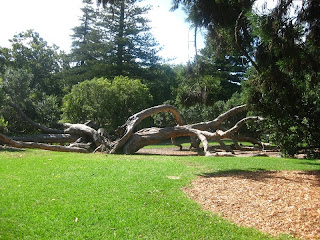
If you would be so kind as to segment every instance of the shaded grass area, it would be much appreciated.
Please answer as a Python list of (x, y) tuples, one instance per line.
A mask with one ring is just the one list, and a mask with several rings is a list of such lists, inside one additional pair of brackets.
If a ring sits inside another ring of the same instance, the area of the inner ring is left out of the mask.
[[(217, 158), (195, 157), (147, 156), (135, 155), (130, 156), (122, 155), (60, 153), (37, 150), (28, 150), (23, 152), (17, 151), (0, 151), (0, 239), (273, 239), (255, 230), (239, 227), (209, 212), (201, 210), (200, 206), (186, 197), (181, 188), (189, 184), (196, 175), (220, 171), (243, 170), (320, 170), (319, 162), (315, 160), (304, 160), (269, 158)], [(287, 235), (280, 238), (287, 239)]]

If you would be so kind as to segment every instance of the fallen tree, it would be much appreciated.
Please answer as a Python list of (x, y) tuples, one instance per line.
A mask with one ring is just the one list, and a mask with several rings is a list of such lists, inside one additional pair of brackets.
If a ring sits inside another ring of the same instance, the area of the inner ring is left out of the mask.
[[(192, 142), (192, 146), (198, 149), (201, 141), (205, 155), (210, 155), (208, 140), (216, 140), (225, 151), (233, 151), (223, 143), (222, 139), (232, 139), (234, 143), (235, 148), (242, 150), (242, 147), (237, 142), (243, 139), (263, 147), (263, 143), (256, 139), (248, 137), (240, 137), (234, 135), (243, 125), (250, 121), (259, 121), (264, 120), (260, 117), (254, 116), (244, 118), (237, 122), (234, 126), (229, 129), (222, 128), (221, 124), (231, 117), (241, 112), (246, 111), (245, 105), (235, 107), (217, 117), (211, 121), (185, 125), (179, 112), (175, 107), (168, 105), (162, 105), (149, 108), (130, 116), (124, 125), (118, 127), (119, 138), (115, 141), (111, 141), (106, 133), (105, 129), (101, 128), (97, 130), (87, 124), (74, 124), (66, 123), (60, 124), (61, 129), (53, 129), (34, 122), (27, 116), (23, 112), (20, 108), (13, 103), (8, 104), (18, 113), (22, 120), (28, 123), (43, 133), (31, 136), (15, 137), (11, 138), (0, 133), (0, 141), (17, 148), (37, 148), (55, 151), (80, 152), (94, 152), (99, 151), (113, 154), (117, 153), (132, 154), (145, 146), (162, 142), (167, 139), (171, 139), (173, 143), (182, 148), (182, 146), (176, 143), (175, 138), (180, 137), (191, 137)], [(143, 129), (135, 132), (136, 127), (145, 119), (159, 112), (170, 112), (173, 116), (177, 125), (173, 127), (157, 128), (155, 127)], [(67, 146), (62, 146), (62, 144), (70, 144)]]

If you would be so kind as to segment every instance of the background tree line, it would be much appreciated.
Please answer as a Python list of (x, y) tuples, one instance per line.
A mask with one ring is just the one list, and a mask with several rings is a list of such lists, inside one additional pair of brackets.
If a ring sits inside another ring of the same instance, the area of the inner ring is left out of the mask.
[[(319, 21), (320, 3), (316, 0), (303, 1), (293, 12), (294, 0), (281, 0), (272, 10), (259, 13), (254, 8), (255, 1), (199, 0), (173, 0), (173, 8), (184, 5), (192, 25), (198, 28), (204, 28), (208, 30), (205, 48), (200, 51), (193, 61), (186, 65), (174, 66), (166, 64), (157, 54), (160, 49), (156, 40), (152, 37), (145, 14), (149, 8), (139, 6), (135, 0), (102, 1), (105, 8), (96, 8), (96, 1), (84, 0), (80, 22), (73, 30), (72, 38), (73, 42), (70, 54), (62, 52), (55, 46), (50, 46), (35, 32), (31, 30), (15, 35), (12, 40), (12, 48), (0, 48), (0, 70), (1, 100), (0, 124), (13, 133), (22, 133), (31, 132), (5, 103), (13, 100), (34, 120), (49, 126), (61, 120), (76, 122), (82, 122), (92, 119), (112, 132), (133, 113), (141, 109), (166, 102), (175, 105), (182, 111), (187, 123), (212, 119), (220, 113), (236, 105), (247, 103), (251, 111), (266, 117), (267, 121), (263, 128), (268, 128), (268, 139), (280, 146), (284, 154), (293, 155), (302, 148), (306, 148), (313, 154), (319, 153), (320, 133), (317, 122), (320, 117), (319, 52), (320, 26)], [(159, 125), (170, 124), (170, 117), (165, 115), (156, 115), (153, 121)]]

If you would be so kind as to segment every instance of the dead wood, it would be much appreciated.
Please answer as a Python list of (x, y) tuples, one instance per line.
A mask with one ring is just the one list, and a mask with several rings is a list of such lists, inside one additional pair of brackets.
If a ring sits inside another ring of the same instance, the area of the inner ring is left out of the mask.
[(126, 123), (119, 128), (123, 130), (124, 134), (119, 140), (114, 143), (114, 146), (110, 152), (111, 153), (115, 153), (119, 151), (130, 138), (132, 134), (134, 129), (141, 121), (154, 114), (162, 112), (170, 112), (172, 113), (175, 120), (178, 125), (183, 125), (183, 121), (181, 116), (179, 112), (175, 107), (168, 105), (160, 105), (158, 106), (152, 107), (139, 112), (129, 117)]
[[(199, 138), (203, 145), (205, 154), (209, 156), (208, 145), (208, 139), (213, 139), (217, 140), (229, 138), (247, 122), (254, 120), (263, 120), (259, 117), (248, 117), (243, 119), (238, 122), (230, 129), (226, 131), (217, 130), (216, 132), (211, 132), (192, 128), (191, 125), (178, 126), (165, 128), (151, 128), (143, 129), (137, 132), (132, 134), (130, 138), (125, 144), (122, 151), (126, 154), (132, 154), (140, 149), (145, 146), (159, 143), (166, 139), (184, 136), (195, 136)], [(226, 146), (225, 145), (225, 150), (230, 151)]]
[[(229, 118), (240, 112), (245, 111), (246, 105), (237, 106), (222, 114), (211, 121), (185, 125), (179, 112), (175, 107), (168, 105), (162, 105), (149, 108), (139, 112), (129, 117), (126, 123), (118, 128), (119, 139), (111, 143), (107, 137), (108, 135), (103, 128), (98, 130), (84, 124), (72, 124), (66, 123), (62, 124), (65, 130), (53, 129), (37, 123), (28, 118), (19, 107), (12, 103), (8, 104), (20, 115), (22, 119), (41, 131), (48, 134), (9, 138), (3, 135), (4, 142), (15, 147), (38, 148), (59, 151), (73, 151), (84, 152), (109, 151), (109, 153), (119, 153), (132, 154), (145, 146), (158, 143), (170, 138), (174, 144), (176, 137), (188, 136), (192, 137), (194, 143), (194, 147), (198, 148), (201, 141), (205, 155), (210, 155), (208, 141), (209, 139), (213, 139), (219, 143), (222, 148), (226, 151), (232, 152), (233, 151), (220, 140), (225, 139), (233, 139), (236, 149), (242, 149), (237, 142), (239, 139), (233, 135), (247, 122), (253, 120), (264, 120), (259, 117), (251, 117), (243, 118), (231, 128), (221, 130), (221, 124)], [(161, 112), (170, 112), (178, 125), (174, 127), (158, 128), (151, 128), (143, 129), (135, 133), (134, 130), (141, 121), (152, 115)], [(70, 147), (48, 145), (42, 143), (67, 143), (71, 143)], [(258, 140), (251, 140), (262, 146), (263, 146)]]
[(36, 148), (53, 151), (68, 152), (72, 152), (87, 153), (89, 152), (85, 149), (76, 147), (70, 147), (55, 145), (50, 145), (41, 143), (29, 142), (24, 142), (16, 141), (0, 133), (0, 140), (9, 145), (16, 148)]
[[(170, 138), (172, 139), (183, 136), (197, 137), (202, 143), (205, 155), (209, 155), (208, 139), (213, 139), (220, 143), (221, 147), (226, 151), (233, 151), (220, 140), (228, 138), (232, 139), (234, 133), (238, 131), (246, 122), (253, 120), (263, 120), (261, 117), (249, 117), (242, 119), (234, 125), (231, 129), (224, 131), (218, 130), (214, 132), (207, 131), (210, 129), (216, 128), (227, 119), (236, 114), (245, 110), (245, 105), (240, 106), (233, 108), (222, 114), (212, 121), (186, 125), (182, 126), (183, 122), (182, 120), (176, 122), (181, 126), (162, 128), (151, 128), (143, 129), (135, 133), (133, 133), (135, 126), (145, 118), (155, 113), (161, 112), (174, 109), (174, 113), (178, 111), (174, 108), (169, 106), (162, 105), (139, 113), (130, 117), (125, 125), (127, 132), (122, 139), (120, 139), (121, 144), (118, 143), (111, 153), (119, 152), (122, 148), (123, 153), (128, 154), (132, 154), (145, 146), (162, 142), (162, 141)], [(181, 116), (176, 114), (175, 118), (181, 119)], [(181, 145), (176, 144), (181, 149)]]
[(241, 112), (246, 111), (246, 105), (240, 105), (242, 106), (237, 106), (218, 116), (218, 117), (211, 121), (206, 122), (202, 122), (193, 124), (190, 124), (190, 127), (193, 128), (201, 130), (213, 129), (217, 129), (219, 125), (220, 125), (225, 121), (232, 116), (236, 115), (236, 114)]
[(69, 143), (74, 142), (80, 137), (76, 135), (66, 134), (37, 134), (39, 135), (24, 136), (12, 137), (12, 139), (16, 141), (29, 142), (48, 143)]
[[(36, 135), (32, 136), (16, 137), (10, 140), (16, 141), (11, 143), (14, 144), (23, 145), (23, 142), (28, 142), (27, 146), (32, 146), (35, 148), (42, 148), (43, 150), (44, 145), (34, 144), (31, 145), (31, 142), (44, 143), (61, 143), (74, 142), (81, 137), (82, 143), (81, 145), (79, 141), (77, 141), (77, 144), (71, 145), (73, 150), (78, 149), (84, 149), (86, 153), (91, 145), (92, 142), (94, 150), (103, 144), (104, 149), (109, 148), (107, 139), (99, 132), (85, 124), (73, 124), (65, 123), (60, 125), (65, 128), (64, 130), (49, 128), (45, 126), (35, 122), (30, 119), (18, 106), (11, 102), (9, 104), (19, 115), (23, 120), (27, 122), (32, 126), (36, 128), (42, 132), (47, 134)], [(52, 148), (51, 146), (47, 148)]]

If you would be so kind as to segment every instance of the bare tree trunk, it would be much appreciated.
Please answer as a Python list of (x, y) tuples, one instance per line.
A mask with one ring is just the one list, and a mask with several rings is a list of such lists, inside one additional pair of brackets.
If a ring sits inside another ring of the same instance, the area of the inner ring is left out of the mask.
[[(56, 142), (60, 143), (67, 142), (71, 142), (75, 141), (81, 137), (84, 139), (84, 143), (93, 142), (94, 144), (94, 149), (99, 148), (102, 144), (105, 149), (109, 148), (108, 142), (106, 138), (98, 133), (96, 130), (84, 124), (75, 124), (65, 123), (61, 125), (66, 129), (64, 130), (54, 129), (44, 126), (33, 121), (27, 116), (24, 113), (18, 106), (11, 102), (9, 104), (19, 115), (23, 120), (27, 122), (34, 127), (45, 133), (49, 133), (46, 135), (38, 135), (31, 137), (31, 136), (27, 139), (25, 141), (31, 140), (33, 142), (42, 142), (51, 143)], [(19, 137), (14, 138), (18, 140), (24, 140)], [(85, 148), (87, 148), (88, 144), (84, 144)], [(72, 139), (74, 141), (68, 141)], [(82, 146), (79, 144), (76, 146)]]

